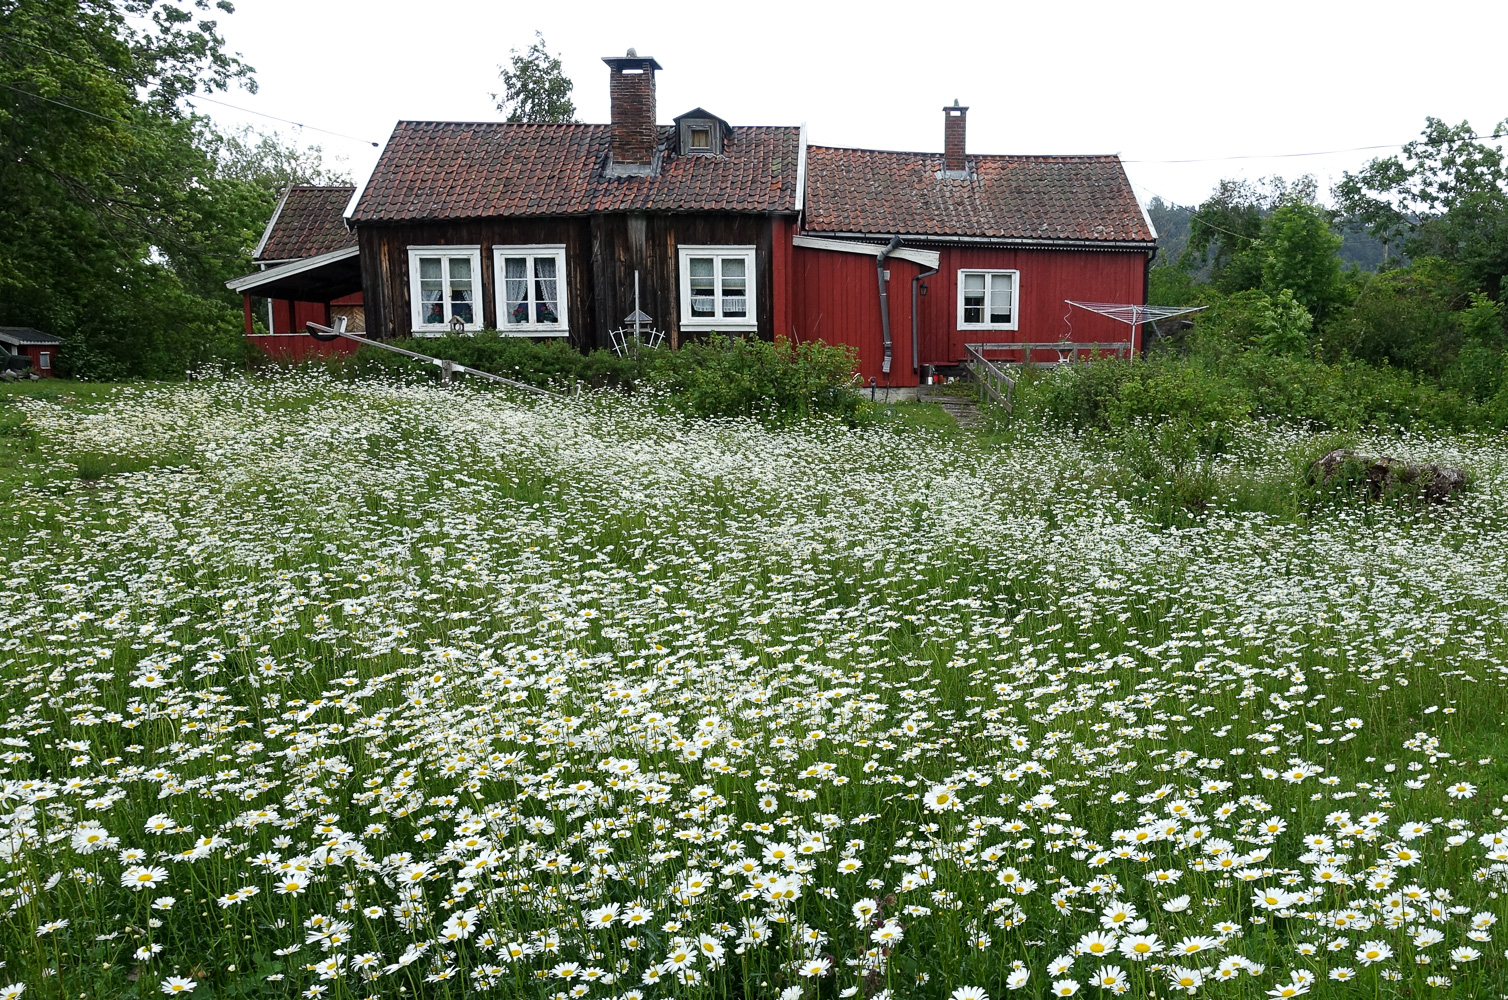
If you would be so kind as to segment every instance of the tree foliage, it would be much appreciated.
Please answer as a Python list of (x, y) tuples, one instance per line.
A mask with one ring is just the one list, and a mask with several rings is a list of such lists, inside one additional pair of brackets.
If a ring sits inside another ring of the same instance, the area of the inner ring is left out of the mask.
[(510, 50), (510, 64), (499, 67), (499, 75), (504, 85), (504, 95), (492, 94), (498, 110), (505, 113), (507, 122), (575, 122), (576, 107), (570, 97), (573, 88), (573, 82), (564, 74), (560, 58), (549, 53), (542, 33), (535, 31), (535, 41), (526, 52), (521, 53), (516, 49)]
[(212, 14), (232, 12), (230, 2), (131, 0), (10, 0), (0, 24), (0, 233), (0, 323), (37, 327), (65, 339), (59, 368), (83, 377), (173, 376), (207, 359), (239, 352), (239, 308), (223, 282), (251, 269), (249, 254), (275, 201), (277, 180), (299, 172), (280, 140), (263, 141), (246, 134), (223, 139), (188, 105), (196, 93), (252, 85), (251, 68), (226, 51)]
[[(1228, 294), (1260, 289), (1272, 301), (1278, 301), (1286, 291), (1316, 323), (1323, 323), (1346, 300), (1347, 292), (1338, 255), (1344, 239), (1334, 231), (1334, 214), (1317, 203), (1317, 184), (1311, 175), (1290, 183), (1278, 177), (1259, 181), (1227, 180), (1191, 215), (1188, 245), (1179, 262), (1184, 271), (1206, 266), (1215, 289)], [(1164, 279), (1160, 286), (1170, 289), (1171, 283)]]
[[(1508, 166), (1501, 147), (1480, 141), (1468, 121), (1452, 126), (1439, 119), (1429, 118), (1420, 138), (1404, 146), (1399, 155), (1374, 159), (1361, 172), (1345, 174), (1335, 191), (1343, 211), (1365, 224), (1376, 238), (1401, 245), (1410, 256), (1443, 258), (1460, 266), (1466, 279), (1500, 302), (1508, 293), (1503, 283), (1508, 271)], [(1492, 140), (1508, 136), (1508, 120), (1492, 129)]]

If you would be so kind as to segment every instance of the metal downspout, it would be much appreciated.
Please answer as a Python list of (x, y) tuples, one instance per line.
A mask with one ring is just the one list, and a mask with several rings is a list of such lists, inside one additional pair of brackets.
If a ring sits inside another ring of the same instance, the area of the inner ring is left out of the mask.
[(911, 320), (913, 372), (919, 375), (920, 371), (919, 362), (919, 306), (918, 289), (920, 281), (925, 278), (939, 273), (940, 268), (933, 268), (929, 270), (922, 271), (913, 277), (911, 289)]
[(888, 376), (891, 370), (893, 353), (893, 346), (888, 305), (888, 285), (884, 265), (887, 257), (902, 245), (902, 239), (896, 234), (876, 257), (876, 267), (883, 340), (883, 355), (882, 372)]

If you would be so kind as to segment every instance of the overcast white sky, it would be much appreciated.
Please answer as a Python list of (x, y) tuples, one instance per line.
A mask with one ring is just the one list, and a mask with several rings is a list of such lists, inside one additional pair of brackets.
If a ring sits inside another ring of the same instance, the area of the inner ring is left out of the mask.
[[(383, 143), (397, 119), (496, 120), (497, 66), (541, 30), (573, 81), (579, 120), (607, 122), (607, 70), (600, 57), (634, 48), (659, 60), (658, 104), (661, 123), (700, 104), (734, 124), (808, 124), (811, 143), (941, 151), (943, 105), (956, 98), (970, 107), (968, 146), (975, 153), (1120, 153), (1139, 195), (1197, 203), (1221, 177), (1315, 174), (1323, 186), (1386, 150), (1298, 158), (1214, 159), (1401, 143), (1417, 136), (1428, 114), (1488, 131), (1508, 114), (1503, 75), (1508, 5), (1498, 0), (1415, 2), (1063, 2), (952, 4), (765, 0), (757, 3), (446, 0), (237, 0), (238, 11), (220, 21), (229, 45), (256, 68), (260, 92), (217, 95), (246, 108)], [(200, 108), (226, 124), (276, 128), (340, 155), (358, 181), (371, 171), (377, 148), (206, 104)]]

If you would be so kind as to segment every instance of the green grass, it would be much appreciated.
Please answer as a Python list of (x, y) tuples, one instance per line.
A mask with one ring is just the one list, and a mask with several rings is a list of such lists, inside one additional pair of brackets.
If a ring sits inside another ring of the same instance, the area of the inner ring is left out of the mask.
[[(1130, 460), (1098, 439), (1026, 428), (961, 432), (929, 405), (895, 404), (871, 427), (685, 421), (611, 394), (560, 404), (484, 391), (329, 379), (306, 372), (27, 403), (23, 439), (8, 480), (29, 541), (4, 553), (0, 655), (0, 985), (25, 983), (27, 997), (149, 997), (180, 976), (202, 997), (325, 996), (674, 997), (949, 997), (968, 986), (1020, 998), (1122, 975), (1133, 997), (1167, 996), (1188, 969), (1204, 980), (1198, 995), (1258, 1000), (1296, 980), (1316, 997), (1499, 996), (1508, 867), (1482, 839), (1503, 831), (1508, 450), (1496, 437), (1356, 436), (1356, 445), (1471, 465), (1474, 491), (1445, 509), (1320, 497), (1301, 518), (1257, 509), (1327, 437), (1262, 424), (1241, 441), (1242, 464), (1215, 467), (1216, 496), (1171, 522), (1123, 482)], [(1119, 939), (1105, 958), (1083, 943), (1109, 921)], [(1134, 936), (1156, 936), (1151, 959), (1119, 950)], [(1373, 941), (1394, 954), (1370, 965), (1356, 954)]]

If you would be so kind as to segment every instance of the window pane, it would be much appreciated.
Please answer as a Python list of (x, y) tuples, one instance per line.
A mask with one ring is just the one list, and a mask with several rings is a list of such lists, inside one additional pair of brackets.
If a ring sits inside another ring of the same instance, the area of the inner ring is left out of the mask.
[(450, 263), (451, 267), (450, 294), (453, 302), (472, 302), (472, 289), (470, 260), (464, 259), (451, 259)]
[(693, 318), (711, 318), (716, 316), (716, 282), (714, 264), (714, 259), (709, 257), (694, 257), (689, 260), (690, 280), (691, 314)]
[(721, 260), (722, 284), (721, 315), (726, 318), (743, 318), (747, 316), (746, 277), (746, 260), (741, 258), (725, 258)]
[(1005, 274), (991, 275), (990, 298), (990, 317), (989, 322), (993, 324), (1009, 324), (1011, 319), (1012, 276)]
[(510, 325), (523, 324), (529, 321), (527, 258), (519, 257), (504, 258), (504, 315), (503, 322)]
[(534, 258), (536, 322), (550, 324), (558, 323), (557, 274), (557, 260), (552, 256)]
[(984, 323), (985, 275), (977, 273), (966, 273), (963, 277), (963, 295), (964, 307), (963, 323), (968, 324), (979, 324)]
[(458, 317), (468, 324), (473, 322), (473, 312), (471, 303), (458, 301), (452, 304), (452, 317)]
[(430, 325), (443, 324), (446, 320), (444, 308), (444, 297), (443, 260), (437, 257), (420, 257), (419, 262), (420, 284), (419, 295), (421, 324)]

